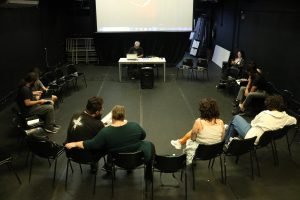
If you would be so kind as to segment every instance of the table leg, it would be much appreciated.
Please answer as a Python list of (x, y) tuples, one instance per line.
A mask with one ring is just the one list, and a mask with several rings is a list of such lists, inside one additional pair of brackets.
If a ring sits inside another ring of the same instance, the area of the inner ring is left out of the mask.
[(163, 66), (164, 70), (164, 83), (166, 79), (166, 64), (164, 62)]
[(121, 67), (123, 67), (121, 65), (123, 64), (119, 63), (119, 81), (122, 82), (122, 71)]

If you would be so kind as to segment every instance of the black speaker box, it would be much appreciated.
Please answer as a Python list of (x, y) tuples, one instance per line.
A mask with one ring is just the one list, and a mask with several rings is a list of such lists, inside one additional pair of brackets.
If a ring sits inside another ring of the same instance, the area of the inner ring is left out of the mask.
[(154, 71), (152, 67), (145, 67), (141, 68), (141, 75), (140, 80), (142, 90), (143, 89), (152, 89), (154, 86)]

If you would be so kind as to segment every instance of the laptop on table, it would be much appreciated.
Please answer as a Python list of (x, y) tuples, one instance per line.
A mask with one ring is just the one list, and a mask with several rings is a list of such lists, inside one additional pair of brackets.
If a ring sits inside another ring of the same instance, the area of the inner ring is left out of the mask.
[(137, 54), (131, 54), (130, 53), (126, 54), (127, 61), (128, 60), (137, 60), (138, 59)]

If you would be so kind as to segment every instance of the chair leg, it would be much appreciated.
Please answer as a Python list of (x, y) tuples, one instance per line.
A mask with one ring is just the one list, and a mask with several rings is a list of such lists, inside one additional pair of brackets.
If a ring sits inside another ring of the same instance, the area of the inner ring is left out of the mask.
[(111, 178), (112, 176), (111, 181), (111, 195), (113, 199), (114, 196), (114, 186), (115, 172), (115, 167), (113, 163), (112, 166), (113, 164), (112, 169), (112, 173)]
[(67, 161), (66, 177), (65, 178), (65, 190), (67, 190), (68, 176), (69, 164), (71, 167), (70, 163), (71, 165), (69, 158)]
[(57, 162), (57, 158), (55, 158), (55, 164), (54, 168), (53, 181), (53, 185), (52, 183), (53, 187), (55, 186), (56, 172)]
[(185, 199), (187, 200), (187, 176), (186, 169), (184, 169), (185, 177)]
[(278, 155), (277, 146), (275, 140), (273, 140), (272, 143), (274, 151), (274, 164), (275, 166), (279, 164)]
[(254, 179), (254, 175), (253, 162), (253, 154), (252, 156), (253, 152), (251, 150), (249, 154), (250, 154), (250, 159), (251, 171), (251, 175), (252, 181)]
[(223, 162), (224, 166), (224, 184), (226, 184), (227, 180), (227, 173), (226, 160), (226, 155), (224, 155), (224, 164)]
[(85, 85), (87, 89), (87, 84), (86, 79), (84, 74), (83, 77), (85, 84)]
[(277, 159), (276, 156), (277, 158), (276, 151), (276, 145), (274, 145), (274, 141), (271, 141), (271, 145), (273, 158), (274, 164), (276, 167), (277, 163)]
[(8, 162), (10, 163), (6, 163), (8, 168), (10, 169), (8, 170), (11, 170), (15, 175), (19, 183), (19, 184), (23, 184), (22, 183), (18, 175), (14, 169), (12, 165), (12, 162)]
[(211, 168), (212, 169), (214, 165), (215, 159), (214, 157), (211, 162), (211, 160), (209, 160), (209, 163), (208, 168)]
[(82, 175), (83, 172), (81, 164), (79, 164), (80, 170)]
[[(153, 178), (151, 184), (151, 199), (153, 200), (154, 192), (154, 176)], [(154, 170), (152, 167), (152, 174), (154, 175)]]
[(29, 184), (31, 179), (32, 167), (34, 158), (34, 154), (32, 152), (31, 157), (30, 165), (29, 174)]
[(256, 161), (258, 173), (259, 178), (261, 175), (260, 169), (259, 162), (255, 148), (253, 152), (256, 160)]
[(27, 167), (30, 155), (30, 151), (28, 151), (25, 162), (25, 166)]
[(223, 168), (222, 155), (219, 156), (220, 161), (221, 173), (221, 182), (224, 183), (224, 179)]
[(290, 157), (292, 157), (290, 145), (288, 136), (288, 132), (286, 135), (286, 139), (289, 153)]
[(192, 162), (192, 176), (193, 186), (193, 190), (195, 190), (195, 180), (194, 167)]
[(74, 171), (72, 165), (72, 164), (71, 160), (69, 164), (70, 164), (70, 167), (73, 174)]
[(94, 182), (93, 191), (93, 195), (95, 195), (96, 185), (96, 179), (97, 173), (95, 173), (94, 176)]

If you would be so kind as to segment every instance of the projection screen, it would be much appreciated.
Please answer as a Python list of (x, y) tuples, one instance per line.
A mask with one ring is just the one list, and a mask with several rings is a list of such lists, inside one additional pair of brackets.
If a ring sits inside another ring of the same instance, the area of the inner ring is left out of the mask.
[(97, 32), (168, 32), (188, 32), (192, 31), (193, 23), (193, 0), (96, 0), (96, 10)]

